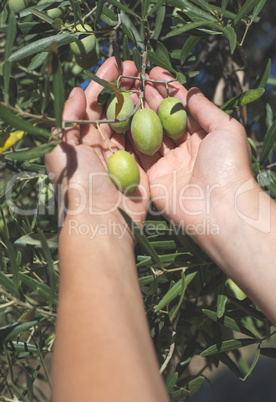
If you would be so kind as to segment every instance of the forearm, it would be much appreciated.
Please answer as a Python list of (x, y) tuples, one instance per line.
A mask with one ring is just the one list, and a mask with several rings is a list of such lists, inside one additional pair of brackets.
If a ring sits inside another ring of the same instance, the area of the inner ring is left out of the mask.
[[(104, 402), (108, 400), (117, 401), (167, 401), (166, 393), (160, 375), (146, 320), (135, 268), (132, 238), (126, 233), (120, 237), (121, 229), (112, 225), (112, 218), (90, 222), (86, 219), (79, 218), (73, 223), (81, 229), (83, 234), (74, 232), (69, 235), (70, 219), (66, 220), (60, 235), (60, 285), (58, 315), (53, 368), (53, 401), (95, 400)], [(84, 229), (92, 224), (90, 231)], [(92, 226), (95, 234), (92, 240)]]
[(265, 192), (260, 189), (256, 182), (252, 178), (252, 188), (247, 191), (238, 192), (238, 188), (230, 197), (228, 203), (214, 204), (215, 220), (218, 229), (218, 233), (213, 235), (199, 237), (196, 239), (201, 246), (224, 271), (230, 277), (234, 280), (237, 284), (274, 324), (276, 323), (276, 250), (275, 246), (276, 238), (276, 228), (273, 224), (276, 220), (276, 204)]

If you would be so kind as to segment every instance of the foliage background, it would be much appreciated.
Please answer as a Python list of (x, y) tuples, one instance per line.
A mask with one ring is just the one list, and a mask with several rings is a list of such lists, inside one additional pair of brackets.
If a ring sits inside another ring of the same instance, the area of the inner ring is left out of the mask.
[[(47, 1), (38, 6), (37, 2), (30, 0), (19, 14), (10, 13), (6, 0), (0, 4), (0, 50), (2, 57), (0, 68), (0, 152), (0, 203), (1, 209), (0, 232), (0, 382), (1, 400), (39, 401), (48, 400), (50, 391), (49, 362), (53, 347), (58, 285), (57, 221), (53, 190), (45, 171), (44, 155), (53, 145), (47, 144), (51, 126), (61, 125), (61, 114), (64, 101), (74, 86), (86, 87), (93, 74), (79, 68), (69, 46), (78, 35), (74, 27), (79, 22), (85, 21), (97, 35), (102, 55), (97, 66), (90, 66), (93, 73), (106, 57), (115, 54), (117, 59), (133, 59), (141, 71), (141, 56), (147, 53), (147, 69), (156, 64), (171, 70), (187, 88), (197, 85), (216, 103), (242, 122), (246, 127), (252, 150), (252, 167), (259, 184), (275, 198), (276, 192), (275, 159), (274, 145), (276, 136), (275, 107), (276, 99), (275, 2), (247, 0), (211, 1), (196, 0), (92, 1)], [(215, 369), (222, 364), (243, 381), (251, 374), (261, 354), (276, 358), (274, 328), (249, 299), (240, 300), (226, 286), (226, 277), (189, 237), (170, 225), (161, 216), (149, 215), (143, 232), (136, 233), (139, 241), (136, 250), (137, 268), (152, 336), (171, 401), (183, 401), (189, 399), (209, 379), (204, 376), (208, 369)], [(61, 18), (51, 19), (46, 13), (49, 8), (66, 8)], [(243, 351), (249, 344), (254, 345), (254, 355), (251, 361), (245, 359)]]

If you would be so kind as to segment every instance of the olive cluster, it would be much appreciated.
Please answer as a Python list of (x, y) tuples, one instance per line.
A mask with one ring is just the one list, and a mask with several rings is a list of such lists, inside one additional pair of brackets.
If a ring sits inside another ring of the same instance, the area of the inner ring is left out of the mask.
[[(133, 116), (121, 122), (116, 121), (110, 124), (111, 128), (117, 133), (124, 133), (130, 128), (132, 138), (136, 147), (141, 153), (152, 157), (159, 149), (163, 141), (163, 134), (174, 140), (181, 137), (185, 131), (187, 122), (187, 115), (182, 103), (176, 98), (168, 96), (161, 103), (158, 110), (158, 114), (151, 109), (143, 108), (134, 113)], [(108, 160), (108, 170), (111, 178), (114, 183), (121, 191), (129, 193), (135, 192), (139, 184), (140, 179), (138, 166), (134, 158), (128, 152), (120, 150), (114, 153)], [(134, 104), (128, 92), (122, 92), (124, 99), (122, 107), (117, 117), (118, 120), (126, 117), (134, 111)], [(115, 120), (115, 113), (117, 101), (115, 93), (110, 99), (107, 105), (106, 114), (108, 120)]]

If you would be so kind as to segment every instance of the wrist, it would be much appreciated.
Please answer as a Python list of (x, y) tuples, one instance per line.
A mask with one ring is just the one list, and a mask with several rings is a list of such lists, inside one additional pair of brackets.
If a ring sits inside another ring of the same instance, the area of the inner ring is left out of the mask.
[(60, 239), (70, 240), (73, 242), (90, 242), (88, 243), (99, 241), (101, 242), (124, 243), (126, 247), (130, 247), (133, 249), (135, 244), (135, 240), (126, 222), (120, 212), (117, 209), (115, 212), (107, 214), (108, 213), (96, 213), (92, 214), (87, 211), (77, 214), (66, 214), (64, 218), (60, 223)]
[(252, 237), (257, 237), (261, 234), (269, 233), (270, 229), (270, 220), (271, 222), (270, 209), (271, 199), (259, 186), (252, 176), (246, 180), (235, 185), (230, 189), (212, 200), (211, 211), (209, 218), (209, 230), (200, 235), (195, 236), (194, 239), (213, 259), (219, 266), (226, 266), (233, 263), (232, 253), (236, 254), (239, 247), (241, 247), (243, 242), (247, 242)]

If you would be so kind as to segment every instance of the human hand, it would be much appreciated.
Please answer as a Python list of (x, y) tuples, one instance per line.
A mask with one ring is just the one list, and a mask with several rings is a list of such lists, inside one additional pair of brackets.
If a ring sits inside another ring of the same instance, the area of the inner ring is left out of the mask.
[[(51, 153), (46, 156), (46, 165), (48, 173), (56, 189), (59, 204), (65, 204), (68, 214), (75, 214), (84, 212), (89, 215), (102, 217), (112, 214), (117, 215), (120, 221), (120, 215), (117, 207), (124, 209), (137, 224), (141, 225), (146, 215), (149, 199), (148, 180), (144, 171), (140, 167), (140, 185), (134, 194), (126, 195), (119, 192), (109, 178), (107, 171), (107, 162), (110, 156), (111, 152), (94, 124), (83, 124), (66, 128), (63, 140)], [(105, 118), (104, 108), (97, 103), (97, 96), (103, 88), (93, 80), (84, 93), (80, 88), (75, 88), (71, 93), (64, 107), (63, 120), (97, 120)], [(108, 124), (101, 124), (100, 128), (108, 144), (113, 151), (126, 148), (129, 152), (133, 153), (131, 145), (125, 141), (125, 135), (113, 132)], [(109, 82), (116, 80), (120, 74), (114, 58), (109, 58), (98, 70), (97, 75)], [(123, 75), (134, 76), (138, 73), (133, 62), (123, 62)], [(122, 78), (120, 87), (126, 90), (131, 89), (134, 80)], [(134, 102), (137, 102), (137, 95), (133, 93)]]
[[(193, 237), (197, 238), (197, 225), (203, 225), (207, 219), (210, 225), (216, 222), (219, 215), (225, 216), (225, 212), (234, 208), (234, 194), (238, 187), (251, 177), (252, 179), (250, 149), (243, 126), (205, 98), (200, 91), (194, 88), (188, 92), (178, 81), (168, 84), (170, 96), (180, 99), (187, 111), (188, 119), (187, 130), (181, 138), (175, 141), (166, 137), (158, 153), (151, 157), (137, 153), (149, 179), (151, 196), (156, 207), (165, 217), (177, 224), (181, 224)], [(168, 95), (164, 84), (146, 82), (145, 96), (148, 106), (157, 112), (160, 102)], [(159, 67), (155, 67), (150, 73), (150, 78), (160, 81), (167, 81), (173, 78), (170, 73)]]

